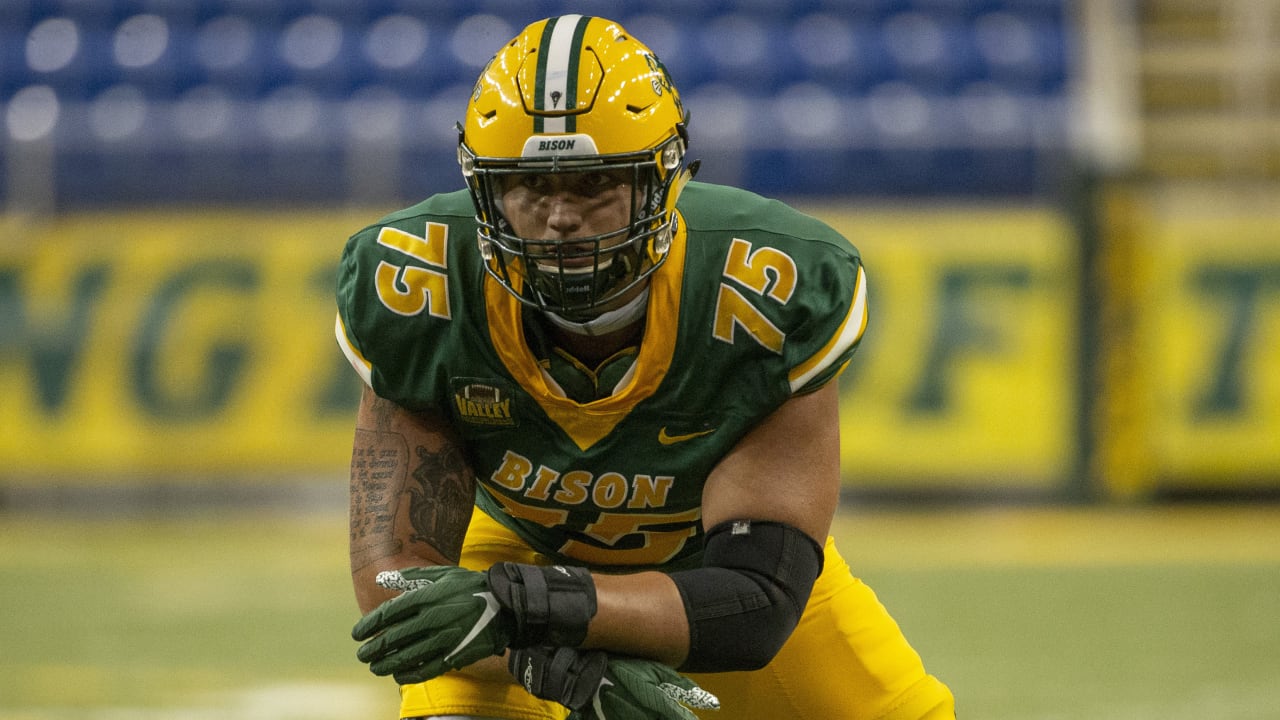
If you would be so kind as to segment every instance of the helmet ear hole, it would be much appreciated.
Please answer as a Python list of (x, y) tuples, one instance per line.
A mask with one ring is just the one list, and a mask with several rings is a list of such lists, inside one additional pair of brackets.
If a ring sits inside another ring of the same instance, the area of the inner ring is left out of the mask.
[(665, 256), (670, 248), (673, 232), (672, 224), (665, 227), (654, 237), (652, 248), (654, 255)]
[(683, 152), (682, 143), (670, 143), (663, 148), (660, 154), (660, 161), (664, 170), (669, 172), (679, 167), (683, 158)]
[(475, 172), (475, 162), (473, 157), (463, 151), (463, 146), (460, 144), (458, 152), (458, 161), (464, 178), (471, 178)]

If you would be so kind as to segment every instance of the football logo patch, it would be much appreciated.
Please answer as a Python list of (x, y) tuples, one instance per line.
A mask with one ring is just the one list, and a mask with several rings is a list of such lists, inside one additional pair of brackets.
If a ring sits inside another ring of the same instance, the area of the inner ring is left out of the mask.
[(517, 424), (512, 411), (512, 403), (513, 393), (499, 383), (460, 378), (454, 380), (454, 405), (459, 417), (462, 421), (477, 425), (496, 426), (513, 426)]

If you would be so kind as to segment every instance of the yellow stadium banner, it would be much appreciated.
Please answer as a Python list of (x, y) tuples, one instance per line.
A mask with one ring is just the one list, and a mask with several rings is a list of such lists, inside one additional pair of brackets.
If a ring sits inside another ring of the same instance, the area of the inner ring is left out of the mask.
[[(344, 238), (377, 213), (192, 212), (77, 215), (23, 227), (0, 225), (0, 466), (7, 478), (287, 477), (313, 473), (342, 474), (347, 466), (359, 381), (334, 343), (332, 285)], [(1056, 488), (1065, 480), (1075, 453), (1076, 277), (1071, 230), (1061, 217), (1047, 210), (830, 211), (810, 210), (840, 228), (864, 253), (869, 275), (871, 323), (867, 339), (842, 380), (845, 473), (852, 484)]]
[(868, 274), (870, 322), (865, 340), (842, 380), (842, 469), (851, 487), (922, 487), (962, 489), (1061, 489), (1075, 471), (1078, 380), (1078, 270), (1076, 233), (1061, 213), (1042, 208), (957, 209), (815, 213), (838, 228), (862, 251)]
[(1151, 377), (1146, 386), (1150, 414), (1145, 423), (1152, 483), (1168, 487), (1238, 487), (1256, 485), (1280, 486), (1280, 216), (1274, 196), (1267, 214), (1219, 212), (1177, 215), (1154, 220), (1140, 250), (1147, 266), (1137, 315), (1140, 319), (1137, 350)]
[(13, 223), (0, 227), (0, 424), (0, 466), (9, 478), (56, 476), (78, 479), (217, 474), (263, 475), (341, 471), (348, 463), (359, 381), (336, 348), (332, 331), (334, 271), (345, 237), (370, 216), (190, 212), (167, 214), (111, 214), (75, 216), (27, 226)]

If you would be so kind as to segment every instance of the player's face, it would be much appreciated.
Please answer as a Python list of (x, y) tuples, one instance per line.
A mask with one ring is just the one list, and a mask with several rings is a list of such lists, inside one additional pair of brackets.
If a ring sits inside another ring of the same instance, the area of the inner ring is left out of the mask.
[[(559, 241), (562, 263), (567, 268), (590, 266), (594, 262), (590, 256), (593, 245), (572, 243), (574, 238), (585, 238), (617, 231), (629, 226), (633, 203), (633, 193), (630, 172), (625, 170), (605, 170), (570, 173), (535, 173), (511, 175), (504, 179), (502, 190), (502, 210), (515, 235), (528, 240)], [(625, 242), (626, 234), (621, 235), (602, 244), (601, 250)]]

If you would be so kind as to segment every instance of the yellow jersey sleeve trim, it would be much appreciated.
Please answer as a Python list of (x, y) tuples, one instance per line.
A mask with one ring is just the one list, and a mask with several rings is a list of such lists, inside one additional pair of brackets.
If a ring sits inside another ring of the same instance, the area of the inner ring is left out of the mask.
[(354, 345), (348, 336), (339, 313), (335, 320), (335, 334), (338, 344), (352, 366), (366, 385), (372, 387), (371, 376), (372, 366)]
[(822, 349), (790, 371), (789, 378), (791, 392), (796, 392), (833, 363), (860, 339), (864, 332), (868, 321), (865, 273), (860, 265), (858, 272), (853, 302), (840, 328)]

